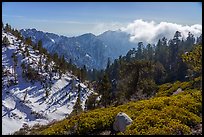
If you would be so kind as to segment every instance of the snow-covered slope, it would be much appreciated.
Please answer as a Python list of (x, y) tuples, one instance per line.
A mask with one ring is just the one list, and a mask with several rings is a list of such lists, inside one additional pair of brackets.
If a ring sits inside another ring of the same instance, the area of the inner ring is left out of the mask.
[[(47, 59), (46, 55), (39, 54), (38, 50), (34, 50), (31, 46), (28, 46), (28, 50), (31, 56), (23, 56), (25, 49), (26, 45), (19, 40), (10, 33), (6, 33), (2, 30), (2, 39), (6, 36), (10, 43), (7, 47), (2, 44), (2, 74), (4, 74), (2, 77), (2, 133), (7, 134), (12, 133), (20, 129), (24, 124), (33, 125), (37, 123), (46, 124), (54, 120), (58, 120), (62, 119), (66, 116), (72, 112), (72, 108), (76, 101), (77, 97), (78, 89), (78, 85), (82, 86), (81, 87), (80, 96), (82, 103), (82, 108), (84, 108), (85, 102), (87, 98), (93, 91), (88, 89), (87, 86), (80, 82), (75, 76), (68, 72), (64, 73), (59, 79), (59, 74), (53, 72), (53, 67), (55, 64), (53, 61), (48, 63), (48, 70), (45, 69), (45, 63)], [(36, 76), (40, 76), (40, 80), (32, 81), (25, 78), (22, 74), (22, 64), (30, 65), (32, 69), (38, 70), (38, 66), (40, 55), (42, 60), (42, 65)], [(13, 69), (14, 64), (12, 56), (16, 52), (17, 60), (17, 65), (15, 73)], [(50, 83), (49, 91), (49, 95), (46, 97), (46, 92), (48, 88), (44, 84), (48, 82), (48, 78)], [(17, 84), (13, 84), (14, 79), (14, 75), (17, 75)], [(21, 48), (18, 46), (21, 45)], [(44, 80), (44, 83), (41, 82)]]

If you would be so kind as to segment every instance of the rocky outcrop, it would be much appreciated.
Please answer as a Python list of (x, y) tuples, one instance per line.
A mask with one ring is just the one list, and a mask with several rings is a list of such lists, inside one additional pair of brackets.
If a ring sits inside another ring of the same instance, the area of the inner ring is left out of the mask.
[(126, 114), (122, 112), (120, 112), (120, 114), (119, 112), (115, 118), (115, 121), (113, 125), (113, 129), (116, 131), (124, 132), (126, 130), (126, 126), (130, 125), (131, 124), (133, 120)]

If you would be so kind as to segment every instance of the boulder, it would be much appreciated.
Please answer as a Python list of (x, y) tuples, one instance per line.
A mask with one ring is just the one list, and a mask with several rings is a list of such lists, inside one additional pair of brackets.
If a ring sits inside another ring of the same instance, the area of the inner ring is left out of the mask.
[(126, 130), (126, 126), (130, 125), (131, 124), (133, 120), (126, 114), (122, 112), (119, 112), (115, 118), (115, 121), (113, 125), (113, 129), (116, 131), (124, 132)]
[(184, 91), (180, 88), (179, 88), (172, 94), (174, 95), (178, 94)]

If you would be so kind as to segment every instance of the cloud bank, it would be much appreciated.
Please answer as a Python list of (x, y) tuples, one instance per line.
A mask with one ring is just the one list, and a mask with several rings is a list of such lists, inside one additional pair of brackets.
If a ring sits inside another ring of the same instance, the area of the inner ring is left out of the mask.
[(145, 43), (157, 43), (158, 39), (159, 39), (165, 36), (168, 40), (173, 38), (174, 35), (177, 30), (181, 32), (183, 38), (185, 38), (188, 36), (188, 32), (190, 32), (196, 37), (200, 36), (201, 33), (202, 35), (202, 25), (198, 24), (190, 25), (192, 26), (178, 24), (174, 23), (167, 22), (163, 22), (157, 23), (153, 21), (147, 22), (149, 21), (144, 21), (141, 19), (137, 20), (133, 21), (135, 22), (128, 24), (126, 27), (122, 27), (121, 30), (130, 34), (131, 35), (130, 40), (130, 41), (134, 42), (138, 43), (137, 42), (141, 41)]

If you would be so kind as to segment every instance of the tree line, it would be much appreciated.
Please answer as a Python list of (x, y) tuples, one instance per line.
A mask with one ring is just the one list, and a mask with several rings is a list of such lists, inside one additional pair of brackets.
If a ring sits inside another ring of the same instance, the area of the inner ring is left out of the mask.
[[(98, 104), (98, 108), (102, 106), (106, 107), (110, 105), (117, 105), (122, 104), (131, 100), (138, 100), (151, 97), (155, 94), (159, 85), (170, 82), (171, 83), (178, 81), (187, 81), (192, 79), (201, 75), (201, 71), (202, 47), (202, 33), (199, 37), (195, 38), (193, 34), (189, 32), (187, 38), (183, 39), (181, 36), (181, 32), (176, 31), (172, 39), (168, 40), (164, 37), (161, 39), (159, 39), (156, 45), (147, 44), (146, 46), (141, 42), (138, 43), (137, 49), (134, 48), (128, 51), (126, 55), (114, 60), (114, 61), (111, 65), (109, 60), (106, 69), (101, 71), (100, 72), (96, 80), (97, 86), (98, 87), (94, 90), (101, 95), (101, 99)], [(90, 100), (87, 100), (87, 105), (91, 109), (93, 109), (93, 105), (96, 101), (94, 96), (90, 96)]]

